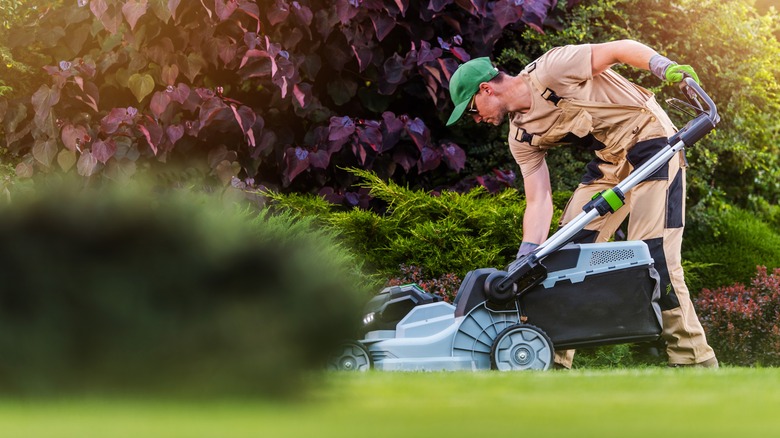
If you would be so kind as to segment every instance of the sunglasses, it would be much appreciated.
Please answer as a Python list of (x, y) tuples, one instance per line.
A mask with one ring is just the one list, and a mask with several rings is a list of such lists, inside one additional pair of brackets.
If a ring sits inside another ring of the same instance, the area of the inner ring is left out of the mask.
[(478, 92), (473, 95), (471, 99), (468, 107), (466, 110), (467, 113), (472, 114), (478, 114), (479, 112), (478, 108), (476, 106), (475, 98), (478, 93)]

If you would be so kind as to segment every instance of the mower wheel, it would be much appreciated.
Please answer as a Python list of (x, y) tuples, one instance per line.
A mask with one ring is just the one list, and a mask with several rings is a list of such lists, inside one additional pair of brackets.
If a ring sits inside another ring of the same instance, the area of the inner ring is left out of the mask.
[(368, 371), (372, 366), (371, 358), (367, 348), (361, 343), (357, 341), (347, 341), (340, 345), (328, 362), (328, 369), (340, 371), (363, 372)]
[(506, 328), (498, 334), (493, 343), (490, 354), (491, 368), (502, 371), (539, 370), (549, 370), (553, 364), (554, 351), (552, 343), (546, 333), (539, 328), (528, 324), (516, 324)]

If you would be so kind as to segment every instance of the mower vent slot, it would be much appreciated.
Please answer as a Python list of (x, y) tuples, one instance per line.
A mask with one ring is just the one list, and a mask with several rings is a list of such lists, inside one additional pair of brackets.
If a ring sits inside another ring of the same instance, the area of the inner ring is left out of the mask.
[(634, 259), (635, 255), (633, 249), (622, 249), (616, 250), (593, 251), (590, 260), (590, 266), (598, 266), (615, 262)]

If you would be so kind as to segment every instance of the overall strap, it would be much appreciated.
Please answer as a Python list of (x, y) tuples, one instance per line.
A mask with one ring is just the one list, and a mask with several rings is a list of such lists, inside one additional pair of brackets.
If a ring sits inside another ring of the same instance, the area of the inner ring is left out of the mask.
[(543, 86), (539, 80), (535, 72), (536, 66), (536, 60), (526, 67), (526, 71), (529, 77), (533, 83), (537, 90), (545, 90), (541, 92), (541, 97), (557, 106), (563, 98), (557, 95), (554, 90), (553, 90), (548, 87)]

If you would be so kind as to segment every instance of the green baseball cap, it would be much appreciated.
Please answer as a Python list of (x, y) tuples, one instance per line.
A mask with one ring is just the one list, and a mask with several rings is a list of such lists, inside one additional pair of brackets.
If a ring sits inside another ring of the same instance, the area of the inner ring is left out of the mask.
[(455, 107), (447, 123), (447, 126), (451, 125), (458, 121), (466, 109), (473, 95), (479, 91), (479, 85), (483, 82), (489, 81), (498, 75), (499, 71), (492, 64), (488, 57), (482, 57), (473, 59), (459, 66), (451, 77), (449, 86), (451, 98)]

